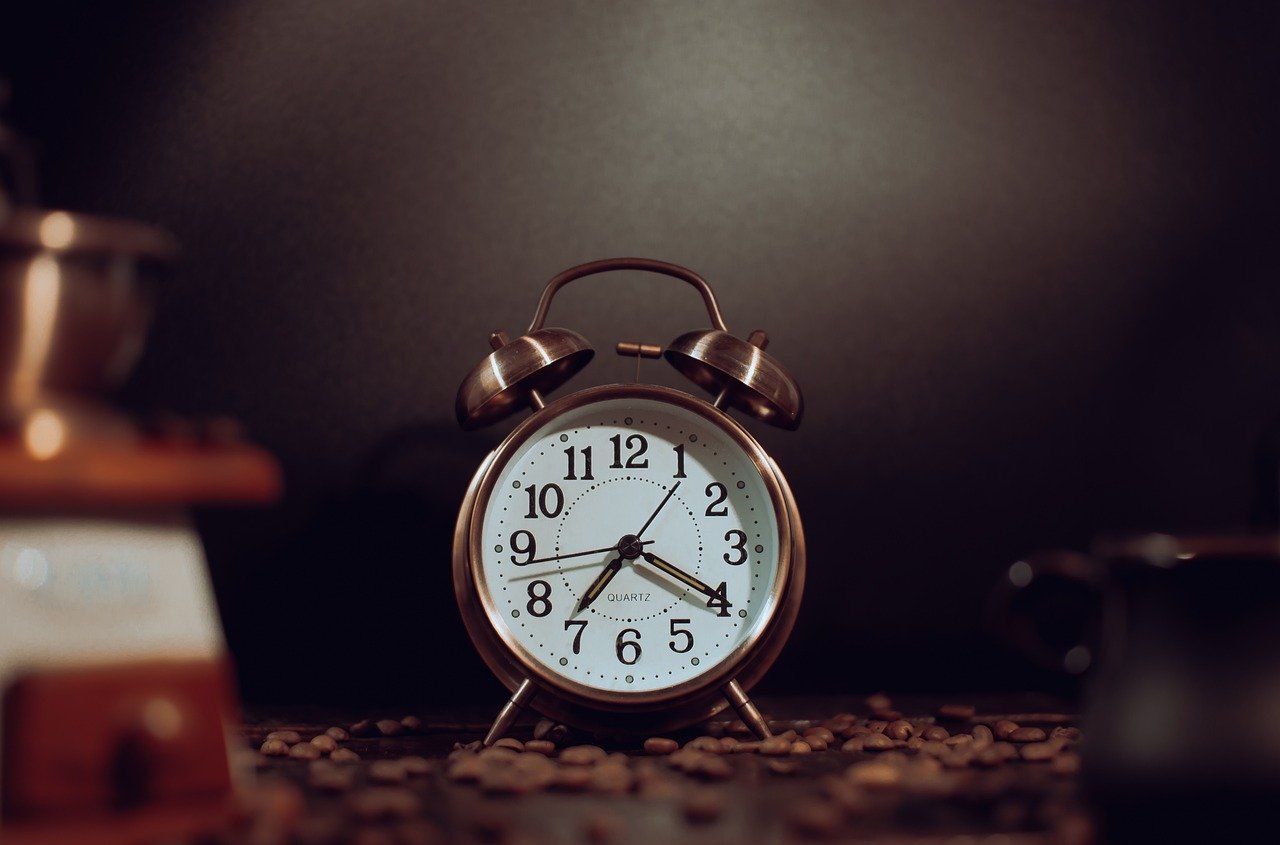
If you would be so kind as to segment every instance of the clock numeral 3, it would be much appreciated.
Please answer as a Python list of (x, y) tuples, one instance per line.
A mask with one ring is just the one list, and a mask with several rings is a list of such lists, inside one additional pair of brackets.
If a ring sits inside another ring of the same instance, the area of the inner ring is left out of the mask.
[[(529, 510), (525, 518), (537, 518), (540, 510), (542, 515), (548, 518), (555, 518), (560, 514), (563, 508), (564, 500), (563, 492), (559, 486), (554, 483), (543, 485), (541, 493), (537, 493), (537, 485), (533, 484), (526, 488), (529, 500)], [(548, 507), (548, 500), (553, 500), (554, 507)]]
[(528, 585), (528, 593), (530, 599), (526, 606), (527, 611), (533, 616), (539, 618), (547, 616), (552, 611), (552, 605), (550, 600), (551, 586), (546, 580), (535, 580)]
[(688, 625), (692, 621), (689, 619), (670, 619), (670, 635), (674, 638), (682, 635), (686, 640), (683, 648), (677, 648), (676, 643), (674, 639), (668, 644), (670, 649), (674, 652), (680, 654), (686, 653), (690, 651), (694, 644), (694, 639), (692, 634), (689, 630), (677, 628), (678, 625)]
[(622, 435), (616, 435), (609, 439), (613, 445), (614, 460), (610, 468), (617, 469), (625, 468), (630, 469), (648, 468), (649, 464), (648, 459), (640, 460), (647, 451), (647, 439), (641, 434), (631, 434), (626, 439), (625, 444), (628, 449), (634, 450), (624, 465), (621, 458), (622, 444)]
[(564, 623), (564, 630), (567, 631), (572, 627), (576, 626), (578, 629), (573, 639), (572, 647), (572, 651), (575, 655), (580, 653), (580, 648), (582, 635), (588, 623), (588, 620), (566, 620)]
[[(509, 541), (512, 551), (516, 553), (510, 556), (511, 562), (518, 566), (526, 565), (533, 561), (536, 551), (536, 542), (532, 532), (525, 530), (518, 530), (512, 534)], [(516, 554), (525, 555), (525, 560), (518, 560)], [(522, 545), (521, 537), (527, 538), (527, 545)]]
[(726, 582), (721, 582), (707, 602), (707, 607), (720, 610), (717, 615), (720, 617), (727, 617), (730, 615), (728, 611), (733, 605), (728, 601), (727, 595)]
[(728, 516), (728, 511), (727, 507), (717, 507), (727, 501), (728, 494), (725, 485), (717, 482), (714, 482), (707, 485), (705, 489), (705, 495), (714, 499), (708, 504), (705, 511), (705, 516)]
[[(723, 538), (731, 543), (731, 549), (741, 554), (735, 559), (731, 559), (728, 553), (723, 554), (723, 558), (726, 563), (730, 565), (740, 565), (746, 561), (748, 557), (748, 553), (746, 548), (747, 536), (744, 532), (736, 529), (727, 531)], [(736, 534), (737, 540), (733, 539)]]
[[(563, 450), (567, 457), (567, 472), (563, 480), (570, 481), (579, 479), (575, 472), (576, 464), (575, 455), (576, 451), (575, 447), (570, 447)], [(580, 479), (586, 481), (595, 480), (592, 471), (592, 447), (588, 447), (581, 448), (584, 464), (584, 471)]]
[[(641, 635), (639, 631), (633, 628), (625, 628), (619, 634), (615, 644), (617, 657), (620, 662), (626, 665), (634, 665), (640, 658), (642, 652), (639, 642)], [(633, 634), (636, 639), (630, 640), (625, 639), (628, 634)], [(627, 648), (631, 648), (630, 659), (626, 656)]]

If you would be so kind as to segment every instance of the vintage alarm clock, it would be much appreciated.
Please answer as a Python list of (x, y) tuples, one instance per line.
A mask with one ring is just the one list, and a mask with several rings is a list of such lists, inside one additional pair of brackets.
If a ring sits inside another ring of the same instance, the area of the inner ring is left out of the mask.
[[(806, 544), (792, 491), (777, 464), (728, 410), (789, 429), (798, 427), (804, 405), (793, 375), (764, 351), (768, 336), (757, 330), (746, 341), (728, 333), (708, 282), (689, 269), (659, 261), (621, 257), (567, 269), (547, 283), (527, 334), (510, 341), (501, 330), (491, 336), (493, 351), (461, 382), (455, 410), (463, 428), (476, 429), (529, 407), (534, 410), (480, 465), (462, 503), (454, 535), (453, 572), (456, 597), (467, 629), (487, 665), (513, 693), (484, 739), (487, 745), (503, 735), (525, 706), (567, 724), (598, 731), (658, 731), (706, 720), (729, 705), (762, 738), (769, 728), (746, 694), (776, 659), (794, 623), (803, 590)], [(551, 302), (561, 287), (577, 279), (618, 269), (648, 271), (682, 280), (700, 292), (713, 327), (684, 333), (666, 349), (639, 343), (618, 343), (618, 354), (665, 358), (714, 398), (710, 402), (667, 387), (639, 383), (596, 386), (549, 402), (544, 397), (587, 365), (595, 352), (583, 336), (569, 329), (544, 327)]]

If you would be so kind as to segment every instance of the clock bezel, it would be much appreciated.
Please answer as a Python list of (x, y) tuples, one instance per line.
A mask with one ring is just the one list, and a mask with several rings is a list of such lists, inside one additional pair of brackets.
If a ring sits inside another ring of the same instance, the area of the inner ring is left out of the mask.
[[(481, 465), (468, 488), (455, 529), (453, 557), (455, 592), (467, 630), (489, 668), (512, 691), (528, 677), (540, 688), (532, 707), (543, 714), (578, 726), (599, 729), (664, 729), (708, 718), (727, 706), (721, 689), (734, 678), (748, 690), (774, 662), (793, 626), (803, 589), (805, 558), (803, 531), (790, 487), (773, 460), (745, 428), (712, 404), (673, 388), (647, 384), (617, 384), (588, 388), (547, 404), (515, 428)], [(533, 656), (511, 631), (489, 591), (482, 565), (482, 519), (501, 471), (540, 428), (569, 411), (615, 399), (650, 400), (688, 410), (719, 429), (745, 453), (759, 473), (773, 505), (777, 521), (778, 571), (761, 613), (768, 615), (765, 623), (712, 668), (669, 687), (637, 692), (602, 690), (556, 674)]]

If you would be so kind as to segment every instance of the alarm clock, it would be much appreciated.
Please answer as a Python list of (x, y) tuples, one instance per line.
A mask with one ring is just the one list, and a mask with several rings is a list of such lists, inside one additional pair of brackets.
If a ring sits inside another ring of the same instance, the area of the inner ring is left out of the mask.
[[(456, 522), (453, 547), (453, 586), (465, 625), (483, 660), (512, 693), (484, 739), (486, 746), (502, 736), (527, 706), (557, 721), (596, 732), (651, 732), (672, 729), (711, 717), (730, 706), (759, 737), (769, 736), (767, 724), (746, 694), (775, 661), (793, 626), (804, 589), (805, 555), (803, 528), (792, 491), (776, 462), (729, 411), (792, 430), (799, 426), (804, 404), (797, 382), (765, 349), (768, 336), (758, 330), (745, 340), (729, 334), (710, 285), (690, 269), (650, 259), (620, 258), (587, 263), (564, 271), (546, 285), (527, 333), (511, 341), (501, 330), (490, 335), (493, 351), (466, 376), (458, 391), (455, 414), (465, 430), (500, 421), (525, 407), (533, 410), (484, 460), (469, 485)], [(549, 402), (545, 397), (588, 364), (595, 352), (583, 336), (569, 329), (544, 327), (551, 302), (561, 287), (577, 279), (620, 269), (646, 271), (685, 281), (700, 293), (712, 327), (681, 334), (666, 349), (643, 343), (618, 343), (618, 353), (639, 358), (662, 356), (713, 398), (709, 401), (669, 387), (640, 383), (595, 386)]]

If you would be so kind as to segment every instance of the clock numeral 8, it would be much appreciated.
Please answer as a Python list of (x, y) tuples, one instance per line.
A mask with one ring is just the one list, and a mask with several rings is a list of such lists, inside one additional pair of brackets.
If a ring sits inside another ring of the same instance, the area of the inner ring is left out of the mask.
[[(639, 642), (641, 635), (639, 631), (633, 628), (625, 628), (619, 634), (615, 644), (617, 657), (620, 662), (626, 665), (634, 665), (640, 658), (642, 651)], [(632, 649), (629, 660), (624, 652), (628, 647)], [(635, 640), (629, 640), (624, 638), (629, 634), (634, 634)]]
[(546, 580), (535, 580), (530, 583), (527, 591), (530, 599), (526, 606), (527, 611), (533, 616), (539, 618), (547, 616), (552, 611), (552, 605), (550, 600), (551, 586)]
[[(743, 531), (734, 529), (726, 532), (724, 536), (724, 540), (731, 542), (731, 549), (741, 554), (735, 559), (731, 559), (728, 553), (723, 554), (723, 558), (726, 563), (734, 566), (743, 564), (748, 559), (748, 553), (746, 548), (747, 536)], [(735, 534), (738, 540), (733, 540)]]

